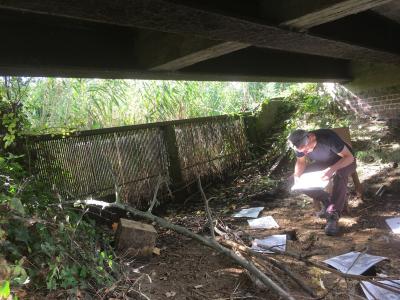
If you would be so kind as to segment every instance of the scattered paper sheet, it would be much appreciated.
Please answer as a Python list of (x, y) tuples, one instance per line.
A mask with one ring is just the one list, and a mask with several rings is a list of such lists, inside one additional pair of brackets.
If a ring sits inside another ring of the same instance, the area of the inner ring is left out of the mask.
[(365, 253), (355, 252), (350, 252), (345, 254), (328, 259), (323, 262), (337, 269), (343, 273), (351, 274), (355, 275), (359, 275), (363, 273), (374, 265), (383, 260), (387, 259), (386, 257), (370, 255)]
[(265, 207), (252, 207), (254, 208), (243, 209), (237, 213), (232, 216), (238, 218), (242, 217), (253, 218), (257, 218), (259, 214), (264, 208)]
[(371, 283), (366, 281), (362, 281), (361, 284), (362, 289), (366, 296), (368, 300), (377, 300), (375, 299), (384, 300), (400, 300), (400, 280), (394, 280), (390, 281), (377, 281), (383, 284), (386, 284), (391, 287), (397, 290), (398, 290), (398, 292), (390, 291), (381, 287), (376, 286)]
[(299, 190), (320, 189), (324, 189), (328, 186), (329, 180), (322, 180), (322, 171), (317, 171), (315, 172), (310, 172), (302, 174), (296, 182), (292, 187), (291, 189), (292, 191)]
[(274, 250), (283, 251), (287, 250), (286, 249), (286, 234), (282, 235), (274, 235), (267, 237), (263, 239), (255, 239), (252, 243), (252, 247), (250, 248), (258, 252), (267, 253), (274, 253), (274, 251), (267, 250), (266, 248), (270, 248)]
[(400, 234), (400, 217), (396, 217), (394, 218), (390, 218), (385, 220), (388, 225), (395, 234)]
[(251, 220), (247, 220), (249, 224), (249, 226), (253, 229), (266, 229), (279, 228), (279, 226), (272, 216), (265, 216), (267, 217), (263, 217)]

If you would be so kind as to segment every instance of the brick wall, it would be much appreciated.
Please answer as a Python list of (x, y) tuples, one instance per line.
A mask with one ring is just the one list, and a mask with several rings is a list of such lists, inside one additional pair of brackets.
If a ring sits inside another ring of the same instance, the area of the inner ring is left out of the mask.
[(332, 88), (332, 93), (335, 99), (344, 107), (348, 110), (350, 110), (361, 117), (372, 116), (385, 119), (400, 118), (400, 85), (389, 87), (354, 92), (342, 85), (337, 84)]

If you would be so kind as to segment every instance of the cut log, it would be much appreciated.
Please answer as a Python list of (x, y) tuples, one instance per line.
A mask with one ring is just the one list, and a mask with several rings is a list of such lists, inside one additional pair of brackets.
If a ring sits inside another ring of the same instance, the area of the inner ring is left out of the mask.
[(129, 256), (148, 256), (152, 255), (155, 244), (156, 237), (157, 233), (155, 229), (152, 225), (142, 223), (126, 219), (121, 218), (118, 227), (116, 234), (116, 249), (124, 255)]

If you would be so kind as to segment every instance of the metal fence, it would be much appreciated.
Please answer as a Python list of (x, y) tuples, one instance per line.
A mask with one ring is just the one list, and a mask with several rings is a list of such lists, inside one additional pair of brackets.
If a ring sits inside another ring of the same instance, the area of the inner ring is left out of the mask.
[(210, 178), (224, 175), (224, 173), (237, 167), (248, 155), (248, 151), (243, 120), (239, 117), (219, 116), (120, 127), (86, 131), (75, 132), (69, 136), (54, 136), (50, 135), (32, 136), (26, 136), (26, 146), (32, 170), (44, 181), (53, 186), (65, 197), (78, 198), (90, 196), (97, 197), (114, 194), (117, 188), (120, 192), (121, 198), (133, 205), (137, 205), (151, 198), (160, 175), (173, 187), (184, 186), (195, 180), (197, 174)]

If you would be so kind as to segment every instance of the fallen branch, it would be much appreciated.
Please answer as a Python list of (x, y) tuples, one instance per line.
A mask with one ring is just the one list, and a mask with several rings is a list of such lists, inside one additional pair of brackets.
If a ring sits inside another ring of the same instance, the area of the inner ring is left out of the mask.
[(251, 250), (250, 248), (244, 245), (239, 244), (233, 241), (224, 239), (218, 239), (221, 243), (233, 248), (234, 248), (247, 254), (251, 256), (253, 256), (261, 258), (265, 260), (266, 259), (274, 266), (282, 271), (287, 274), (289, 278), (290, 278), (309, 295), (314, 298), (318, 297), (314, 291), (295, 274), (292, 272), (285, 266), (281, 263), (275, 259), (271, 257), (262, 255), (262, 254)]
[(212, 239), (215, 240), (214, 223), (208, 203), (208, 199), (207, 199), (203, 189), (202, 186), (200, 177), (199, 175), (197, 176), (198, 186), (202, 197), (204, 202), (207, 216)]
[(156, 187), (154, 193), (152, 201), (150, 204), (149, 209), (148, 207), (148, 212), (151, 213), (157, 201), (157, 197), (158, 191), (163, 180), (161, 174), (159, 174), (157, 181)]
[[(276, 249), (269, 248), (267, 249), (277, 254), (291, 257), (300, 261), (307, 265), (311, 265), (320, 269), (327, 271), (340, 277), (344, 279), (351, 279), (361, 281), (366, 281), (372, 284), (387, 290), (398, 293), (398, 290), (392, 287), (376, 281), (372, 279), (382, 280), (384, 278), (377, 276), (372, 276), (356, 275), (352, 274), (344, 273), (331, 267), (325, 265), (308, 259), (301, 255), (296, 254), (288, 251), (280, 251)], [(393, 277), (384, 277), (385, 280), (398, 279)]]
[(250, 262), (237, 255), (231, 250), (221, 245), (216, 241), (209, 238), (203, 237), (181, 226), (173, 224), (148, 212), (144, 212), (136, 209), (128, 205), (119, 202), (109, 203), (93, 199), (88, 199), (86, 200), (78, 200), (68, 203), (72, 203), (76, 205), (86, 205), (99, 206), (103, 209), (108, 208), (118, 208), (126, 211), (132, 214), (132, 215), (140, 217), (156, 223), (162, 227), (170, 229), (196, 240), (205, 245), (216, 250), (221, 253), (229, 257), (239, 265), (246, 269), (251, 274), (257, 278), (267, 287), (273, 290), (284, 299), (294, 300), (293, 296), (284, 290), (273, 281)]

